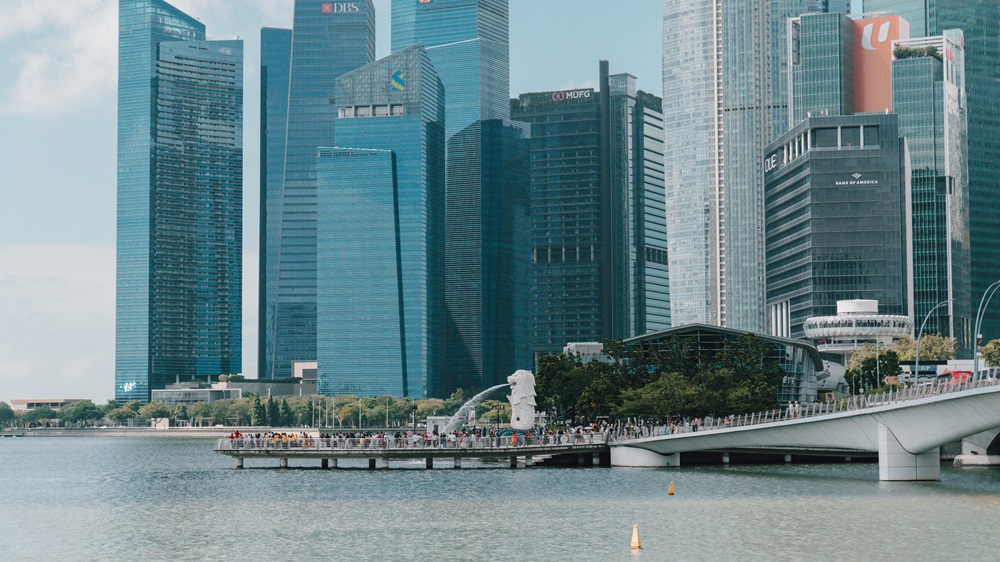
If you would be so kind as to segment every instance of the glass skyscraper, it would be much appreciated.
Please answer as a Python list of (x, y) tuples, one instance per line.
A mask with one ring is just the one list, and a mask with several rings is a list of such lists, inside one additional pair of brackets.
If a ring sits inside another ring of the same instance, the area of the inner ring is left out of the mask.
[(765, 221), (767, 300), (772, 336), (804, 338), (803, 324), (810, 317), (836, 315), (838, 300), (877, 299), (882, 314), (909, 315), (908, 169), (903, 139), (899, 136), (897, 115), (891, 113), (848, 116), (812, 116), (768, 145), (765, 179)]
[(242, 160), (242, 41), (205, 41), (204, 25), (162, 0), (121, 0), (119, 5), (118, 190), (115, 399), (148, 401), (152, 389), (164, 388), (166, 383), (241, 372)]
[(448, 316), (447, 365), (436, 387), (440, 396), (461, 388), (480, 388), (500, 383), (517, 368), (530, 368), (530, 234), (527, 228), (529, 197), (527, 170), (527, 126), (509, 121), (508, 1), (504, 0), (438, 0), (431, 2), (394, 2), (392, 6), (392, 51), (397, 51), (420, 42), (427, 51), (445, 89), (446, 185), (446, 238), (445, 267)]
[(822, 116), (850, 115), (854, 113), (854, 94), (853, 21), (840, 13), (817, 13), (804, 15), (790, 20), (788, 42), (790, 49), (789, 69), (788, 73), (790, 90), (787, 98), (789, 102), (789, 127), (793, 127), (811, 115)]
[[(961, 31), (950, 31), (944, 36), (899, 41), (892, 66), (894, 111), (899, 114), (901, 135), (906, 137), (912, 162), (913, 296), (914, 322), (920, 322), (938, 303), (948, 301), (948, 305), (938, 309), (928, 322), (926, 331), (956, 338), (959, 349), (972, 349), (968, 173), (966, 164), (967, 144), (967, 111), (964, 87), (964, 72)], [(926, 51), (927, 46), (934, 48), (936, 55)]]
[(438, 394), (433, 386), (443, 365), (446, 310), (444, 299), (445, 185), (444, 90), (424, 48), (414, 45), (338, 78), (336, 94), (339, 118), (335, 135), (338, 148), (320, 148), (318, 183), (318, 333), (317, 340), (319, 391), (325, 394), (397, 395), (421, 398)]
[(663, 130), (660, 98), (635, 90), (635, 78), (627, 74), (609, 76), (607, 61), (600, 62), (600, 90), (584, 89), (524, 94), (512, 102), (512, 118), (531, 124), (532, 326), (534, 356), (561, 352), (567, 343), (629, 337), (669, 327), (669, 292), (666, 257), (666, 232), (662, 170)]
[[(970, 119), (968, 123), (968, 160), (971, 256), (971, 309), (975, 310), (989, 285), (1000, 278), (1000, 247), (995, 242), (1000, 236), (1000, 214), (995, 212), (995, 203), (1000, 193), (1000, 172), (994, 164), (1000, 160), (1000, 144), (995, 140), (1000, 134), (1000, 104), (995, 103), (1000, 95), (1000, 42), (996, 33), (1000, 26), (1000, 3), (993, 0), (864, 0), (865, 11), (890, 10), (905, 17), (911, 23), (911, 36), (941, 35), (946, 29), (962, 29), (964, 38), (965, 80)], [(1000, 337), (1000, 308), (995, 303), (986, 310), (982, 329), (984, 342)]]
[[(279, 114), (265, 116), (264, 122), (269, 127), (262, 152), (265, 160), (276, 165), (283, 131), (284, 141), (282, 181), (277, 183), (277, 171), (272, 168), (263, 176), (262, 198), (266, 203), (262, 254), (264, 303), (259, 315), (264, 336), (259, 338), (264, 347), (258, 351), (263, 368), (257, 375), (262, 378), (289, 378), (292, 374), (292, 362), (316, 360), (316, 226), (317, 201), (316, 174), (317, 148), (333, 146), (337, 108), (334, 93), (336, 77), (374, 61), (374, 10), (371, 0), (343, 2), (325, 2), (318, 0), (295, 0), (288, 91), (287, 119), (284, 131), (280, 130), (280, 109), (262, 104), (263, 110)], [(265, 31), (262, 44), (262, 64), (268, 64), (280, 73), (284, 63), (280, 58), (285, 47), (280, 36), (271, 36)], [(274, 78), (265, 85), (264, 96), (280, 96), (281, 78)]]

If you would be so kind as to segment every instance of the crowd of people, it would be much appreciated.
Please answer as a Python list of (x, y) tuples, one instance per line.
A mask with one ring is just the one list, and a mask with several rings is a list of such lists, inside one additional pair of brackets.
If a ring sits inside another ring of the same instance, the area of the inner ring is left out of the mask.
[(312, 434), (304, 431), (299, 433), (271, 432), (244, 434), (237, 430), (229, 435), (230, 447), (238, 449), (268, 448), (272, 449), (307, 448), (340, 449), (408, 449), (423, 448), (476, 449), (502, 447), (522, 447), (542, 445), (574, 444), (602, 442), (607, 436), (594, 428), (582, 426), (575, 429), (533, 430), (512, 432), (489, 428), (468, 428), (461, 431), (439, 432), (435, 430), (430, 432), (406, 431), (387, 432), (357, 431)]

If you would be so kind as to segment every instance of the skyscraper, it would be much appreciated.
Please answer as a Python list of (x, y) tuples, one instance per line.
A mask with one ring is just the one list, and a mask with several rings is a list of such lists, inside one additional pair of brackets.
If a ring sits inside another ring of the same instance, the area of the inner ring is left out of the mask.
[(171, 382), (241, 372), (242, 158), (242, 41), (205, 41), (204, 25), (162, 0), (121, 0), (119, 6), (118, 224), (117, 243), (116, 344), (115, 398), (148, 402), (151, 391)]
[(506, 0), (438, 0), (434, 2), (394, 2), (392, 8), (392, 51), (397, 51), (419, 42), (425, 47), (444, 86), (447, 167), (446, 176), (446, 238), (445, 267), (448, 316), (447, 365), (437, 389), (444, 395), (458, 388), (486, 387), (505, 380), (514, 369), (531, 367), (529, 346), (530, 236), (526, 228), (529, 202), (526, 160), (527, 151), (526, 126), (509, 121), (508, 5)]
[(425, 397), (436, 394), (436, 378), (443, 365), (446, 311), (444, 299), (444, 181), (445, 165), (443, 88), (424, 48), (414, 45), (338, 78), (336, 94), (339, 119), (335, 138), (338, 148), (320, 148), (318, 178), (318, 375), (320, 393)]
[[(997, 30), (1000, 26), (1000, 2), (988, 0), (864, 0), (865, 11), (893, 11), (910, 21), (912, 38), (943, 34), (944, 30), (959, 29), (963, 30), (965, 61), (965, 79), (968, 107), (968, 158), (971, 258), (971, 309), (975, 310), (989, 285), (1000, 278), (1000, 247), (994, 242), (1000, 235), (1000, 216), (995, 211), (995, 203), (1000, 193), (1000, 173), (995, 164), (1000, 158), (1000, 144), (994, 141), (1000, 134), (1000, 104), (995, 103), (1000, 94), (1000, 43), (997, 39)], [(982, 330), (984, 342), (1000, 337), (1000, 308), (995, 305), (986, 308)]]
[(696, 2), (677, 2), (665, 0), (663, 27), (663, 107), (665, 145), (664, 149), (668, 254), (670, 277), (671, 317), (674, 325), (701, 323), (722, 325), (725, 320), (725, 242), (726, 204), (723, 186), (721, 48), (721, 0), (700, 0)]
[(609, 75), (607, 61), (600, 61), (599, 91), (584, 89), (523, 94), (512, 102), (512, 118), (531, 124), (532, 254), (532, 349), (535, 356), (561, 352), (567, 342), (623, 339), (670, 326), (669, 293), (666, 257), (666, 233), (662, 169), (663, 129), (659, 98), (635, 89), (635, 78), (627, 74)]
[(956, 338), (959, 349), (972, 350), (972, 325), (970, 272), (969, 205), (967, 159), (967, 113), (961, 31), (956, 30), (937, 37), (901, 40), (896, 45), (892, 67), (893, 89), (893, 110), (900, 116), (900, 134), (907, 139), (912, 163), (913, 290), (914, 323), (921, 322), (941, 302), (948, 303), (935, 311), (927, 325), (929, 332)]
[[(262, 199), (267, 201), (262, 251), (264, 307), (260, 312), (263, 348), (257, 352), (263, 356), (260, 378), (289, 378), (292, 373), (292, 362), (316, 360), (316, 188), (317, 147), (333, 146), (337, 105), (333, 96), (336, 77), (374, 61), (374, 10), (371, 0), (328, 2), (317, 0), (296, 0), (292, 36), (282, 179), (278, 184), (275, 170), (268, 171)], [(284, 48), (278, 36), (261, 46), (268, 51), (261, 61), (278, 69), (284, 65), (280, 57)], [(279, 129), (264, 139), (270, 145), (262, 150), (268, 160), (279, 150), (271, 145), (282, 142)], [(282, 80), (276, 77), (263, 92), (271, 97)], [(268, 116), (265, 120), (268, 126), (281, 127)]]

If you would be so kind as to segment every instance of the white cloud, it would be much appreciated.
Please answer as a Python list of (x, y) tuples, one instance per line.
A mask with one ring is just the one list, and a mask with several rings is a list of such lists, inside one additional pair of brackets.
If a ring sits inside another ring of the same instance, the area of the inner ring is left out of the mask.
[(62, 243), (26, 243), (22, 244), (0, 244), (0, 400), (19, 398), (87, 398), (102, 401), (112, 396), (114, 377), (115, 249), (109, 245)]
[(9, 112), (27, 114), (60, 114), (78, 110), (115, 92), (117, 79), (117, 2), (110, 0), (77, 0), (73, 2), (41, 2), (24, 0), (4, 3), (0, 8), (0, 38), (6, 52), (14, 45), (8, 61), (14, 66), (12, 87), (2, 93), (4, 109)]

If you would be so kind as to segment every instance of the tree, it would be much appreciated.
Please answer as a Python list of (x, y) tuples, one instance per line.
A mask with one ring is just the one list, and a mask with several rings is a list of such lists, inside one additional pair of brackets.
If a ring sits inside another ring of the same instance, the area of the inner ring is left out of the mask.
[(128, 408), (120, 407), (112, 410), (106, 414), (107, 418), (116, 424), (123, 424), (137, 415), (135, 412)]
[(138, 415), (140, 409), (142, 405), (138, 400), (133, 400), (126, 403), (123, 407), (128, 409)]
[(267, 401), (267, 425), (274, 426), (280, 426), (280, 414), (278, 401), (269, 397)]
[(679, 373), (663, 373), (657, 380), (641, 388), (629, 390), (622, 392), (622, 404), (611, 413), (618, 417), (663, 417), (673, 415), (701, 415), (701, 400), (699, 390), (683, 375)]
[(480, 419), (490, 424), (499, 423), (503, 423), (505, 420), (510, 421), (511, 404), (507, 401), (494, 399), (492, 400), (484, 400), (480, 405)]
[(251, 403), (251, 412), (250, 425), (255, 426), (259, 426), (266, 425), (267, 412), (261, 402), (258, 394), (254, 394)]
[(845, 376), (849, 385), (853, 388), (863, 388), (869, 390), (883, 386), (885, 378), (891, 376), (898, 376), (901, 372), (898, 356), (894, 350), (880, 350), (877, 359), (873, 351), (870, 355), (866, 355), (848, 369)]
[(286, 427), (290, 427), (294, 425), (294, 416), (288, 403), (286, 399), (282, 398), (280, 405), (280, 413), (279, 417), (281, 422), (280, 425)]
[(183, 404), (179, 404), (174, 408), (173, 415), (174, 419), (179, 420), (186, 420), (190, 419), (190, 415), (185, 405)]
[(8, 403), (4, 401), (0, 401), (0, 426), (5, 426), (11, 424), (17, 418), (16, 414)]
[[(955, 350), (956, 342), (954, 338), (949, 338), (934, 334), (924, 334), (920, 339), (920, 361), (947, 361), (955, 358)], [(908, 362), (915, 360), (915, 341), (907, 336), (894, 341), (893, 349), (901, 361)]]
[(151, 402), (139, 409), (139, 415), (145, 419), (166, 418), (170, 416), (170, 408), (161, 402)]
[(990, 367), (996, 367), (1000, 366), (1000, 339), (995, 339), (982, 346), (982, 358), (988, 362)]
[(571, 419), (576, 416), (577, 410), (576, 406), (583, 392), (593, 381), (593, 371), (583, 364), (577, 356), (560, 354), (544, 356), (539, 361), (539, 366), (535, 375), (536, 385), (536, 400), (541, 408), (550, 412), (552, 418), (560, 420)]
[(67, 423), (73, 424), (91, 421), (100, 420), (104, 418), (104, 412), (102, 408), (97, 406), (90, 400), (82, 400), (70, 404), (60, 409), (58, 413), (59, 418)]
[(44, 405), (22, 414), (21, 420), (29, 424), (41, 423), (57, 418), (57, 414), (50, 406)]

